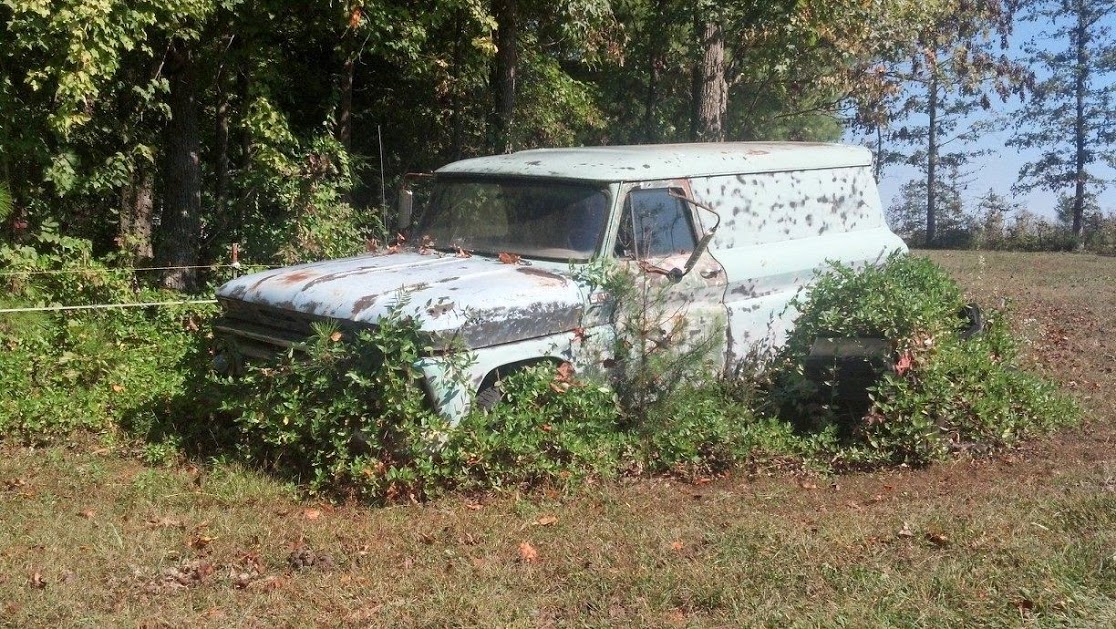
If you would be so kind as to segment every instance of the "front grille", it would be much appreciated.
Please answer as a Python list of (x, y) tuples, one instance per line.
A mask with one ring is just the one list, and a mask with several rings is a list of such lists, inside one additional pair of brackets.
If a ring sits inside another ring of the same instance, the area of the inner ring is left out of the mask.
[(313, 324), (319, 322), (333, 323), (338, 326), (346, 337), (351, 337), (356, 324), (317, 315), (288, 310), (268, 305), (237, 300), (221, 299), (223, 315), (214, 322), (213, 328), (216, 334), (233, 343), (237, 352), (248, 358), (273, 359), (278, 353), (306, 342), (314, 333)]

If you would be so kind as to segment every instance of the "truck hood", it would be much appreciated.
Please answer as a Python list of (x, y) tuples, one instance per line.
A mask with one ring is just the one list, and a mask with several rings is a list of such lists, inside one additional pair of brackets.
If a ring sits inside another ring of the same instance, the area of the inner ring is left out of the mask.
[(394, 309), (418, 321), (422, 329), (439, 337), (458, 335), (468, 347), (482, 347), (571, 330), (581, 324), (584, 298), (577, 284), (556, 265), (541, 263), (534, 265), (508, 264), (486, 257), (461, 258), (439, 253), (402, 252), (393, 254), (373, 254), (300, 265), (246, 275), (229, 282), (217, 290), (218, 300), (238, 300), (307, 315), (311, 318), (328, 318), (360, 324), (374, 324)]

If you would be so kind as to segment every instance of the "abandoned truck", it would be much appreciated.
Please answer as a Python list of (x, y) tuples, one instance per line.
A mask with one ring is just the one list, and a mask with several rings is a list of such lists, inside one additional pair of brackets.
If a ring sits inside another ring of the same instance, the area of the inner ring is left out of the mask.
[[(243, 357), (272, 356), (309, 338), (314, 321), (332, 321), (348, 332), (372, 326), (393, 310), (414, 319), (430, 337), (434, 352), (418, 364), (431, 405), (449, 418), (458, 419), (475, 403), (487, 406), (498, 401), (500, 375), (535, 362), (570, 362), (579, 373), (601, 373), (618, 333), (612, 296), (585, 271), (599, 264), (626, 269), (633, 281), (652, 286), (672, 320), (663, 323), (661, 342), (672, 343), (716, 331), (715, 359), (727, 370), (755, 347), (778, 348), (795, 316), (788, 302), (831, 260), (853, 265), (874, 264), (905, 245), (885, 224), (868, 149), (817, 143), (721, 143), (532, 150), (454, 162), (434, 172), (426, 204), (413, 204), (409, 190), (400, 194), (399, 227), (413, 244), (355, 257), (311, 263), (242, 276), (222, 286), (216, 296), (224, 311), (214, 330), (228, 341), (223, 363), (236, 366)], [(463, 345), (472, 355), (467, 374), (450, 375), (445, 351)]]

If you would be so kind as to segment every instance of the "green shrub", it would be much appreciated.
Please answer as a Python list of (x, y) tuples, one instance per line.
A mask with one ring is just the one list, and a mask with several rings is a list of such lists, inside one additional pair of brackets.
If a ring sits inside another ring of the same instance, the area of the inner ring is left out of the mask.
[(637, 428), (635, 436), (640, 451), (638, 461), (643, 469), (652, 473), (668, 473), (690, 479), (726, 472), (740, 462), (777, 456), (802, 454), (806, 450), (803, 439), (795, 433), (790, 425), (775, 418), (757, 415), (752, 404), (742, 403), (734, 396), (734, 382), (719, 380), (699, 386), (692, 384), (683, 388), (668, 400), (655, 408), (653, 413)]
[(329, 328), (322, 328), (300, 356), (292, 352), (275, 365), (252, 367), (244, 378), (224, 380), (224, 410), (237, 427), (240, 452), (251, 460), (307, 484), (312, 489), (383, 501), (426, 497), (450, 490), (485, 490), (504, 487), (565, 486), (626, 473), (669, 473), (693, 477), (725, 471), (742, 458), (768, 452), (782, 454), (793, 450), (796, 437), (784, 423), (755, 419), (749, 409), (730, 396), (731, 388), (686, 386), (677, 394), (656, 402), (655, 414), (638, 423), (627, 422), (612, 387), (577, 382), (566, 365), (541, 364), (512, 373), (502, 380), (503, 402), (490, 411), (477, 409), (453, 427), (429, 410), (412, 366), (423, 354), (422, 335), (413, 322), (393, 316), (345, 343)]
[[(23, 442), (39, 442), (69, 435), (75, 430), (112, 431), (122, 424), (147, 425), (155, 419), (154, 401), (177, 395), (189, 386), (195, 372), (183, 367), (192, 355), (204, 363), (204, 356), (197, 356), (212, 308), (205, 304), (164, 308), (10, 313), (0, 315), (0, 381), (0, 435)], [(92, 255), (90, 242), (62, 236), (48, 230), (38, 236), (33, 246), (0, 247), (0, 284), (4, 288), (0, 303), (8, 307), (99, 304), (169, 299), (161, 292), (138, 286), (129, 271), (110, 267)]]
[(428, 409), (415, 364), (425, 349), (416, 326), (397, 316), (383, 318), (376, 329), (361, 332), (352, 342), (343, 342), (337, 330), (321, 325), (305, 348), (306, 358), (291, 351), (276, 364), (250, 367), (244, 378), (227, 380), (222, 410), (229, 414), (238, 429), (238, 443), (244, 457), (306, 483), (315, 490), (328, 489), (366, 498), (396, 498), (422, 495), (433, 466), (431, 455), (445, 439), (447, 423)]
[(618, 428), (618, 410), (615, 395), (610, 388), (573, 382), (564, 368), (547, 363), (513, 373), (502, 381), (505, 400), (490, 412), (477, 411), (467, 416), (453, 432), (440, 454), (444, 484), (458, 488), (479, 489), (516, 485), (568, 485), (592, 477), (615, 476), (628, 449), (628, 437)]
[[(836, 264), (796, 306), (802, 313), (780, 358), (775, 396), (797, 416), (797, 425), (836, 434), (834, 458), (857, 464), (905, 463), (924, 464), (957, 451), (984, 452), (1012, 445), (1025, 437), (1051, 429), (1076, 417), (1075, 407), (1050, 384), (1018, 368), (1015, 343), (1000, 311), (986, 311), (984, 332), (967, 340), (960, 335), (963, 294), (954, 280), (928, 259), (910, 256), (893, 256), (882, 265), (857, 271)], [(805, 381), (803, 363), (816, 337), (880, 337), (889, 343), (897, 369), (886, 373), (870, 391), (871, 401), (867, 414), (848, 414), (848, 410), (819, 398), (816, 384)]]

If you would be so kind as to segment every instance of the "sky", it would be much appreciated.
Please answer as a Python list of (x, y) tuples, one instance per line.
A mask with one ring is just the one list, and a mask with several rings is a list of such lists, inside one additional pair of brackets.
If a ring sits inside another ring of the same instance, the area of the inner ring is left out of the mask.
[[(1020, 169), (1024, 164), (1035, 159), (1041, 153), (1037, 149), (1024, 151), (1005, 145), (1012, 134), (1010, 128), (987, 133), (969, 147), (974, 150), (987, 150), (988, 154), (975, 159), (967, 178), (972, 181), (963, 194), (968, 210), (991, 189), (1032, 212), (1053, 219), (1057, 193), (1039, 189), (1027, 195), (1012, 196), (1011, 187), (1017, 180)], [(904, 183), (921, 175), (915, 167), (897, 166), (887, 167), (881, 175), (880, 190), (885, 208), (889, 205)], [(1010, 41), (1011, 47), (1007, 54), (1014, 59), (1022, 59), (1021, 45), (1032, 37), (1038, 42), (1042, 41), (1041, 32), (1046, 25), (1029, 22), (1017, 22)], [(982, 116), (998, 115), (1013, 119), (1021, 106), (1018, 97), (1014, 97), (1006, 104), (993, 97), (993, 112), (983, 112)], [(1099, 205), (1104, 212), (1116, 211), (1116, 187), (1098, 194)], [(1093, 165), (1093, 174), (1103, 178), (1116, 179), (1116, 171), (1100, 165)], [(1116, 15), (1107, 15), (1102, 23), (1116, 29)], [(1051, 42), (1051, 49), (1061, 49), (1066, 45), (1060, 42)]]

